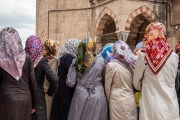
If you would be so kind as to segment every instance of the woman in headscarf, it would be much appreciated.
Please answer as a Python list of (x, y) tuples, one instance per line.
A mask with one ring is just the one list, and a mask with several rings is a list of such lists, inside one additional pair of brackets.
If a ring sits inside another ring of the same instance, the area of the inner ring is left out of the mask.
[(73, 38), (72, 38), (65, 42), (65, 43), (60, 50), (58, 58), (60, 65), (58, 67), (58, 77), (59, 75), (58, 87), (54, 97), (52, 106), (51, 115), (51, 120), (67, 120), (68, 115), (70, 106), (74, 91), (74, 88), (71, 88), (66, 85), (66, 81), (69, 68), (72, 63), (72, 61), (75, 57), (76, 59), (76, 51), (78, 46), (80, 42), (81, 41)]
[(170, 45), (168, 45), (166, 37), (166, 31), (165, 27), (162, 23), (156, 22), (148, 25), (145, 32), (143, 44), (144, 46), (144, 53), (140, 52), (136, 63), (133, 80), (134, 86), (137, 90), (141, 90), (140, 109), (140, 120), (179, 120), (179, 110), (176, 92), (175, 87), (175, 79), (177, 71), (178, 65), (178, 55), (172, 51)]
[(137, 118), (136, 106), (135, 101), (133, 87), (132, 81), (133, 75), (133, 71), (136, 60), (135, 56), (134, 55), (131, 51), (128, 45), (123, 41), (119, 40), (114, 43), (112, 55), (113, 59), (106, 65), (105, 80), (105, 90), (107, 99), (109, 103), (110, 115), (110, 120), (136, 120)]
[(102, 73), (105, 66), (104, 61), (101, 57), (96, 56), (95, 51), (96, 48), (94, 40), (90, 38), (86, 38), (81, 41), (81, 42), (78, 47), (77, 54), (77, 59), (73, 61), (73, 63), (70, 67), (67, 77), (67, 79), (66, 84), (71, 87), (73, 87), (76, 85), (75, 91), (73, 96), (68, 117), (68, 120), (107, 120), (108, 112), (107, 106), (107, 102), (105, 96), (104, 89), (102, 83)]
[(176, 78), (175, 84), (177, 95), (179, 106), (180, 109), (180, 40), (178, 45), (176, 45), (175, 50), (176, 54), (177, 53), (179, 57), (178, 67), (178, 70)]
[(112, 54), (111, 56), (113, 49), (113, 47), (114, 43), (109, 43), (107, 44), (103, 47), (103, 48), (101, 52), (101, 56), (104, 58), (106, 64), (112, 60)]
[[(137, 120), (139, 120), (139, 111), (140, 113), (139, 101), (141, 96), (141, 92), (135, 89), (135, 98), (137, 110)], [(137, 58), (139, 54), (142, 50), (142, 46), (143, 42), (139, 42), (136, 46), (134, 50), (134, 54)]]
[(5, 27), (7, 28), (3, 28), (0, 32), (0, 119), (3, 120), (31, 120), (31, 113), (35, 112), (38, 103), (37, 88), (35, 77), (33, 69), (31, 65), (30, 59), (23, 49), (22, 42), (20, 37), (18, 33), (15, 29), (10, 27)]
[[(108, 64), (113, 58), (111, 54), (112, 54), (113, 48), (114, 43), (107, 43), (102, 49), (100, 55), (100, 56), (104, 58), (105, 64)], [(105, 68), (104, 68), (103, 72), (102, 76), (103, 74), (103, 78), (102, 81), (104, 87), (105, 85)]]
[(140, 49), (142, 49), (143, 45), (143, 42), (139, 42), (139, 44), (138, 42), (134, 50), (135, 53), (135, 50)]
[[(38, 94), (39, 99), (38, 106), (35, 113), (32, 114), (32, 120), (47, 120), (47, 111), (46, 106), (45, 95), (48, 96), (53, 96), (56, 89), (57, 84), (58, 80), (58, 79), (51, 69), (49, 65), (48, 66), (48, 61), (45, 57), (41, 56), (42, 50), (42, 45), (39, 37), (35, 36), (36, 35), (32, 35), (30, 36), (29, 36), (26, 42), (26, 46), (25, 49), (28, 54), (29, 54), (31, 61), (33, 64), (35, 74), (36, 82), (37, 82)], [(47, 91), (48, 92), (44, 92), (44, 87), (45, 76), (50, 83), (50, 85)]]
[(138, 55), (142, 50), (143, 46), (143, 42), (139, 42), (136, 46), (134, 50), (134, 54), (137, 58), (138, 56)]
[[(58, 61), (55, 55), (56, 55), (58, 46), (59, 44), (60, 43), (54, 40), (48, 39), (44, 42), (43, 46), (43, 50), (42, 51), (43, 55), (48, 61), (48, 63), (50, 67), (54, 73), (56, 75), (57, 75), (57, 71)], [(50, 120), (51, 107), (52, 107), (53, 96), (45, 96), (47, 109), (47, 120)], [(44, 91), (47, 92), (50, 85), (50, 82), (46, 79), (45, 78), (44, 87)]]

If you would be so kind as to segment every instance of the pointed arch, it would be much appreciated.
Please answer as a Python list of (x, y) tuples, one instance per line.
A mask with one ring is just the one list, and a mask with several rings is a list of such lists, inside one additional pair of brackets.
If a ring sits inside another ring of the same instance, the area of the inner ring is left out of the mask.
[(125, 30), (130, 30), (131, 25), (135, 17), (141, 14), (142, 15), (149, 21), (150, 21), (150, 23), (158, 21), (160, 21), (160, 20), (154, 12), (150, 10), (147, 6), (145, 6), (145, 5), (135, 10), (131, 13), (126, 21)]
[(96, 27), (95, 31), (96, 35), (94, 36), (99, 37), (103, 34), (103, 28), (105, 27), (105, 23), (109, 20), (109, 16), (110, 18), (111, 16), (114, 21), (116, 26), (116, 31), (120, 30), (119, 29), (118, 24), (118, 20), (116, 16), (113, 11), (109, 10), (108, 8), (104, 8), (104, 9), (100, 15), (99, 16), (96, 22)]

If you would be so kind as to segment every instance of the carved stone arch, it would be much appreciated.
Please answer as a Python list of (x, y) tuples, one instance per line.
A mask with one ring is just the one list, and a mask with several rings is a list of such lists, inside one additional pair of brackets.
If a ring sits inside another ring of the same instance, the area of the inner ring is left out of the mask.
[(116, 31), (120, 30), (119, 29), (118, 24), (118, 20), (116, 16), (113, 11), (109, 10), (108, 8), (104, 8), (104, 9), (99, 16), (96, 22), (96, 35), (94, 36), (99, 37), (103, 34), (103, 28), (109, 24), (108, 19), (109, 21), (110, 16), (114, 21), (116, 26)]
[(141, 7), (135, 10), (131, 13), (126, 21), (125, 28), (125, 30), (130, 31), (130, 33), (128, 37), (127, 41), (131, 49), (134, 49), (135, 45), (139, 42), (142, 41), (143, 34), (144, 30), (142, 32), (142, 28), (145, 29), (147, 25), (153, 22), (155, 22), (160, 21), (160, 20), (154, 12), (149, 9), (149, 8), (145, 6), (141, 6)]
[(135, 10), (131, 13), (126, 21), (125, 30), (130, 30), (130, 29), (132, 22), (136, 16), (140, 15), (140, 14), (144, 16), (147, 20), (150, 20), (148, 21), (152, 23), (153, 22), (160, 21), (156, 14), (147, 7), (145, 5)]

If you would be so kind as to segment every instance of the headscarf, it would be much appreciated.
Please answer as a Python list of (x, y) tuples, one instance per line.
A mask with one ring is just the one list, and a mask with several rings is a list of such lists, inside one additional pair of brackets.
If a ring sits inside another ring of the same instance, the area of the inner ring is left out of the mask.
[(90, 38), (86, 38), (82, 40), (79, 45), (77, 51), (77, 58), (75, 62), (74, 67), (79, 75), (81, 76), (87, 69), (88, 68), (91, 66), (94, 61), (95, 57), (96, 53), (95, 55), (96, 46), (94, 40)]
[(26, 42), (26, 46), (25, 49), (26, 51), (29, 55), (32, 63), (33, 63), (41, 57), (42, 47), (40, 38), (34, 35), (30, 35), (32, 36), (29, 36)]
[(112, 53), (114, 60), (111, 60), (113, 61), (115, 60), (119, 62), (117, 63), (119, 63), (126, 68), (132, 73), (133, 73), (136, 60), (136, 58), (127, 44), (123, 41), (119, 40), (120, 41), (116, 41), (114, 44), (113, 49), (113, 53)]
[(24, 50), (23, 49), (22, 42), (20, 37), (18, 33), (15, 29), (10, 27), (5, 27), (7, 28), (3, 28), (0, 32), (0, 67), (1, 67), (7, 72), (14, 78), (18, 81), (21, 78), (22, 74), (23, 66), (25, 62), (26, 56), (26, 54)]
[(138, 56), (139, 52), (141, 52), (142, 48), (143, 42), (139, 42), (136, 46), (134, 50), (134, 55), (137, 56)]
[(59, 59), (63, 56), (68, 53), (76, 57), (76, 51), (80, 42), (80, 40), (72, 38), (67, 41), (65, 43), (62, 47), (59, 52), (58, 59)]
[(135, 52), (135, 50), (140, 48), (141, 50), (143, 46), (143, 42), (139, 42), (136, 46), (134, 50)]
[(157, 74), (161, 69), (164, 65), (171, 54), (172, 52), (172, 50), (170, 46), (167, 42), (166, 37), (166, 31), (165, 27), (162, 23), (157, 22), (149, 24), (147, 28), (146, 29), (144, 38), (145, 44), (144, 45), (145, 51), (145, 59), (147, 62), (151, 70), (154, 74)]
[(49, 39), (45, 41), (43, 45), (43, 51), (42, 52), (44, 57), (46, 57), (48, 59), (53, 59), (56, 54), (59, 43), (60, 42), (53, 40)]
[(101, 55), (104, 59), (106, 63), (106, 64), (111, 61), (112, 57), (111, 52), (112, 54), (113, 48), (114, 43), (109, 43), (105, 45), (102, 50)]

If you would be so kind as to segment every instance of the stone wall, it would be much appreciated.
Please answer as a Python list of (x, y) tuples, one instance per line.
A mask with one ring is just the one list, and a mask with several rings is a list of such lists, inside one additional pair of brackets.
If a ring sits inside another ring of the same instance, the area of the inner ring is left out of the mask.
[(169, 42), (170, 40), (172, 44), (170, 45), (174, 46), (177, 45), (179, 40), (180, 40), (180, 1), (178, 0), (172, 0), (171, 5), (172, 16), (171, 17), (172, 19), (171, 24), (171, 28), (168, 33), (168, 34), (170, 37)]
[[(144, 27), (140, 26), (143, 24), (139, 20), (139, 15), (141, 15), (145, 18), (143, 19), (151, 22), (159, 21), (166, 25), (168, 29), (168, 34), (171, 35), (168, 40), (172, 47), (177, 43), (177, 40), (173, 38), (173, 34), (178, 40), (180, 37), (178, 33), (179, 29), (174, 31), (174, 27), (168, 27), (166, 11), (166, 4), (155, 4), (151, 2), (146, 2), (138, 0), (95, 0), (94, 3), (89, 3), (88, 0), (37, 0), (37, 6), (36, 33), (43, 41), (48, 38), (58, 40), (60, 43), (60, 47), (70, 38), (76, 38), (81, 40), (86, 37), (90, 37), (96, 40), (97, 44), (97, 51), (102, 48), (102, 39), (103, 31), (110, 17), (114, 19), (116, 31), (127, 31), (131, 30), (135, 33), (130, 34), (130, 40), (129, 45), (130, 43), (132, 50), (136, 43), (134, 40), (138, 39), (137, 34), (138, 30)], [(179, 14), (178, 16), (180, 1), (172, 0), (172, 6), (175, 7), (172, 11), (175, 14), (172, 14), (173, 22), (178, 22), (180, 19)]]

